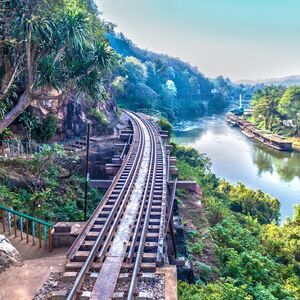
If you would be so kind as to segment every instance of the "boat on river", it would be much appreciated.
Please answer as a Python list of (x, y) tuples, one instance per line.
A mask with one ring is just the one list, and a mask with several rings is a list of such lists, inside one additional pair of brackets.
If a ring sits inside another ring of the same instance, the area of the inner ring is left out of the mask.
[(249, 138), (254, 138), (254, 134), (245, 130), (240, 131)]
[(239, 125), (238, 124), (233, 118), (229, 117), (229, 113), (226, 117), (226, 122), (232, 127), (238, 127)]
[(252, 138), (262, 143), (271, 148), (275, 149), (279, 151), (292, 151), (292, 142), (289, 141), (283, 137), (282, 137), (278, 135), (269, 133), (263, 130), (261, 130), (248, 121), (239, 116), (237, 116), (231, 113), (230, 113), (226, 115), (226, 120), (230, 125), (230, 122), (238, 124), (236, 125), (241, 128), (241, 132), (245, 135), (250, 138)]

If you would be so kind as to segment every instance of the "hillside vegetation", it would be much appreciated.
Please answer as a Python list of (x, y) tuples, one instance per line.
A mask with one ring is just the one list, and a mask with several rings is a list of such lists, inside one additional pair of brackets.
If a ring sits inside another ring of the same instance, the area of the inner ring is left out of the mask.
[[(216, 264), (208, 264), (200, 258), (203, 245), (200, 241), (207, 236), (200, 236), (199, 220), (195, 219), (186, 224), (186, 234), (193, 237), (192, 247), (188, 247), (189, 255), (194, 267), (199, 275), (197, 283), (193, 285), (183, 282), (179, 283), (179, 299), (186, 300), (240, 300), (244, 299), (273, 300), (277, 299), (292, 300), (300, 299), (300, 205), (296, 206), (294, 216), (286, 221), (282, 226), (278, 225), (280, 204), (278, 200), (270, 197), (261, 191), (254, 191), (241, 184), (233, 185), (217, 178), (211, 173), (209, 161), (205, 155), (198, 154), (196, 150), (175, 145), (173, 154), (177, 155), (180, 175), (181, 179), (196, 179), (203, 189), (203, 196), (202, 203), (205, 208), (210, 228), (209, 229), (215, 248)], [(199, 257), (195, 262), (194, 257)], [(198, 236), (198, 242), (194, 239)]]
[(0, 59), (0, 134), (28, 108), (32, 106), (45, 111), (47, 109), (43, 105), (48, 102), (47, 107), (69, 96), (82, 97), (97, 107), (97, 102), (105, 97), (105, 82), (108, 78), (107, 74), (118, 63), (118, 58), (105, 38), (105, 30), (101, 20), (97, 18), (97, 12), (90, 0), (64, 0), (52, 1), (48, 0), (34, 1), (20, 0), (14, 1), (5, 1), (1, 4)]
[[(12, 160), (2, 161), (0, 171), (0, 203), (8, 207), (51, 222), (64, 221), (83, 221), (85, 177), (82, 176), (80, 170), (80, 159), (77, 155), (64, 151), (60, 145), (54, 145), (54, 147), (44, 146), (40, 153), (34, 155), (33, 159), (29, 160), (16, 159)], [(91, 214), (102, 198), (102, 192), (89, 187), (88, 194), (88, 215)]]
[(260, 128), (264, 129), (287, 136), (291, 136), (300, 137), (300, 86), (291, 86), (287, 88), (282, 86), (273, 86), (257, 91), (254, 95), (252, 101), (252, 106), (254, 110), (253, 114), (253, 118)]
[(220, 76), (213, 80), (207, 78), (195, 67), (179, 59), (145, 50), (140, 49), (136, 46), (122, 34), (116, 34), (110, 26), (110, 30), (107, 36), (110, 44), (122, 58), (121, 66), (115, 72), (116, 77), (112, 85), (113, 89), (113, 93), (117, 101), (121, 106), (136, 110), (143, 110), (159, 112), (171, 121), (175, 119), (190, 119), (202, 116), (209, 113), (214, 113), (222, 111), (231, 101), (238, 99), (240, 94), (246, 99), (250, 99), (257, 87), (243, 84), (235, 85), (227, 78)]

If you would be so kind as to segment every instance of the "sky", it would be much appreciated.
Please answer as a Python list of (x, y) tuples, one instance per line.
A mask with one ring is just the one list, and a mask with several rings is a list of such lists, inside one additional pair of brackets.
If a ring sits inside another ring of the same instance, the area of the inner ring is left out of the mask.
[(248, 79), (252, 80), (281, 77), (292, 75), (300, 75), (300, 0), (95, 0), (104, 19), (113, 22), (118, 26), (117, 30), (122, 32), (138, 46), (155, 52), (168, 54), (188, 62), (197, 67), (206, 76), (213, 78), (219, 75), (227, 76), (234, 81)]

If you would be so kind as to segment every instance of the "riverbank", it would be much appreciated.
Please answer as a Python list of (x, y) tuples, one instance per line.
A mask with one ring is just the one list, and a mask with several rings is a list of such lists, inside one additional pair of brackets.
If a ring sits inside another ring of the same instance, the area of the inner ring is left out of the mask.
[(280, 200), (281, 206), (281, 223), (293, 215), (293, 206), (299, 203), (300, 187), (300, 152), (294, 151), (288, 152), (275, 150), (253, 139), (250, 139), (240, 132), (240, 128), (233, 128), (227, 125), (225, 121), (225, 114), (219, 114), (205, 117), (195, 121), (177, 124), (174, 128), (174, 132), (173, 139), (176, 143), (195, 148), (201, 153), (206, 153), (211, 160), (211, 168), (218, 178), (223, 178), (233, 184), (240, 182), (253, 189), (259, 189), (272, 196)]
[(243, 134), (249, 138), (254, 139), (260, 142), (269, 147), (279, 151), (293, 151), (293, 143), (284, 137), (261, 130), (251, 122), (239, 116), (230, 113), (226, 115), (226, 121), (232, 126), (238, 126), (241, 130)]
[[(241, 184), (233, 185), (219, 179), (211, 172), (209, 161), (206, 156), (191, 148), (174, 145), (172, 155), (177, 156), (177, 165), (181, 179), (194, 179), (201, 185), (203, 194), (201, 204), (206, 211), (205, 215), (208, 223), (208, 231), (202, 231), (198, 229), (199, 220), (190, 216), (183, 222), (185, 233), (193, 243), (188, 248), (189, 256), (198, 258), (193, 264), (199, 271), (200, 277), (195, 285), (180, 281), (178, 287), (179, 300), (202, 299), (257, 299), (262, 296), (266, 299), (300, 299), (300, 282), (296, 270), (299, 264), (298, 257), (298, 249), (296, 245), (300, 242), (300, 235), (295, 233), (300, 231), (299, 206), (292, 219), (280, 226), (275, 224), (279, 211), (278, 202), (262, 192), (250, 189)], [(181, 195), (177, 195), (177, 200), (181, 208), (191, 204), (192, 198), (187, 199)], [(205, 241), (209, 238), (212, 243), (209, 254), (213, 263), (205, 257)]]

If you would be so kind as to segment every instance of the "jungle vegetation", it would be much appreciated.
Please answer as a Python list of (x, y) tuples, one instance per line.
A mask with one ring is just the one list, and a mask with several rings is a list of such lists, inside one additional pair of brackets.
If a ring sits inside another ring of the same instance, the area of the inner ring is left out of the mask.
[[(66, 151), (60, 146), (56, 144), (52, 146), (48, 145), (44, 145), (41, 151), (33, 156), (33, 159), (29, 160), (16, 159), (12, 160), (5, 160), (1, 162), (0, 175), (0, 200), (3, 205), (28, 214), (54, 223), (58, 221), (82, 221), (84, 214), (84, 194), (85, 180), (80, 171), (81, 167), (80, 158), (76, 155)], [(102, 191), (88, 188), (88, 215), (90, 215), (101, 200), (103, 195)]]
[(253, 118), (260, 128), (288, 136), (300, 136), (300, 86), (291, 86), (287, 88), (282, 86), (272, 86), (270, 87), (266, 87), (262, 90), (258, 90), (253, 96), (252, 102), (252, 106), (254, 110)]
[(244, 84), (237, 85), (231, 82), (230, 79), (220, 76), (212, 80), (207, 78), (195, 67), (176, 58), (161, 54), (154, 53), (150, 51), (141, 49), (136, 46), (122, 34), (118, 34), (113, 31), (114, 26), (110, 24), (107, 37), (111, 45), (122, 58), (122, 62), (115, 72), (115, 78), (112, 84), (113, 93), (119, 105), (128, 108), (136, 110), (146, 110), (148, 113), (153, 111), (158, 112), (172, 122), (179, 119), (190, 119), (202, 116), (209, 113), (216, 113), (221, 112), (230, 102), (238, 99), (240, 94), (246, 99), (250, 99), (257, 86), (243, 85)]
[[(280, 206), (278, 200), (270, 197), (259, 190), (255, 191), (249, 189), (242, 184), (233, 185), (223, 180), (218, 179), (210, 170), (210, 160), (205, 156), (190, 148), (174, 145), (174, 153), (177, 157), (178, 161), (177, 165), (182, 179), (196, 179), (201, 186), (203, 192), (202, 205), (204, 205), (209, 226), (208, 230), (215, 248), (216, 263), (212, 265), (201, 260), (193, 261), (193, 257), (202, 253), (204, 258), (202, 236), (198, 237), (199, 241), (193, 240), (193, 245), (200, 245), (201, 247), (188, 247), (189, 257), (192, 261), (194, 268), (199, 268), (199, 275), (195, 284), (190, 284), (180, 281), (178, 290), (180, 299), (193, 300), (242, 300), (246, 299), (273, 300), (278, 299), (293, 300), (300, 299), (300, 205), (295, 207), (294, 216), (286, 221), (282, 225), (278, 224), (280, 217), (279, 210)], [(187, 236), (191, 236), (191, 227), (195, 233), (200, 231), (196, 220), (190, 220), (189, 225), (185, 224)], [(182, 201), (179, 195), (178, 200)]]
[(52, 100), (58, 100), (69, 94), (82, 95), (96, 99), (100, 98), (104, 92), (104, 82), (106, 78), (106, 73), (111, 70), (118, 60), (117, 56), (108, 43), (104, 36), (105, 31), (102, 22), (98, 18), (92, 1), (68, 0), (59, 0), (55, 1), (45, 0), (36, 1), (20, 0), (12, 1), (2, 1), (0, 14), (1, 24), (0, 37), (1, 41), (0, 46), (0, 134), (32, 104)]
[[(25, 111), (32, 103), (57, 100), (69, 94), (85, 96), (95, 100), (103, 98), (110, 86), (112, 94), (120, 105), (136, 110), (141, 109), (159, 111), (162, 116), (172, 121), (177, 119), (198, 117), (208, 113), (219, 112), (240, 94), (249, 100), (257, 87), (233, 84), (230, 80), (221, 76), (213, 80), (208, 79), (195, 68), (175, 58), (140, 49), (122, 35), (114, 33), (112, 25), (103, 23), (98, 17), (92, 0), (41, 0), (37, 1), (17, 0), (3, 2), (0, 13), (0, 134)], [(194, 265), (201, 271), (196, 283), (192, 285), (183, 282), (179, 284), (179, 299), (239, 300), (244, 299), (271, 300), (275, 299), (290, 300), (300, 298), (300, 206), (295, 207), (295, 215), (280, 226), (279, 202), (260, 191), (254, 191), (241, 184), (233, 185), (219, 179), (211, 172), (209, 159), (195, 150), (174, 145), (174, 154), (178, 159), (178, 167), (182, 179), (196, 179), (203, 189), (203, 204), (205, 208), (211, 237), (215, 248), (216, 261), (215, 265), (207, 265), (200, 260)], [(0, 199), (5, 205), (45, 220), (54, 221), (83, 220), (83, 178), (80, 174), (80, 162), (77, 156), (68, 154), (58, 146), (46, 146), (30, 160), (1, 161), (0, 178)], [(293, 134), (299, 134), (300, 125), (299, 106), (299, 87), (271, 87), (256, 92), (253, 98), (254, 117), (259, 126), (277, 132), (285, 130)], [(27, 123), (28, 135), (45, 140), (52, 136), (56, 125), (55, 118), (33, 121), (29, 115), (23, 114), (19, 121)], [(92, 108), (89, 112), (92, 118), (103, 124), (109, 122), (98, 108)], [(90, 214), (102, 195), (90, 188), (89, 192)], [(204, 245), (199, 241), (188, 248), (190, 255), (196, 254), (201, 257)], [(160, 123), (165, 130), (171, 131), (170, 123), (162, 117)], [(283, 120), (292, 120), (290, 129), (283, 128)], [(195, 222), (191, 235), (195, 238), (199, 229)], [(113, 80), (108, 79), (107, 74), (113, 71)]]

